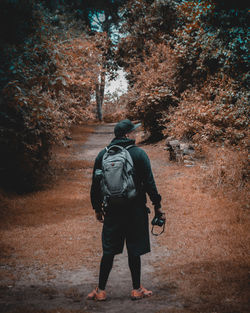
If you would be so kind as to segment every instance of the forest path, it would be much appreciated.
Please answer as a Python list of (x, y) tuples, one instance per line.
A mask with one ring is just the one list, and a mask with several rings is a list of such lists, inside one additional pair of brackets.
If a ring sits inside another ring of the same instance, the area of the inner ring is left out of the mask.
[(107, 285), (108, 300), (103, 303), (86, 300), (86, 295), (97, 285), (100, 259), (102, 254), (101, 243), (101, 224), (96, 221), (90, 202), (89, 196), (94, 160), (98, 152), (109, 143), (113, 135), (114, 124), (76, 126), (72, 128), (72, 140), (65, 141), (64, 147), (55, 147), (53, 154), (56, 171), (50, 186), (44, 190), (26, 195), (7, 195), (0, 204), (0, 313), (119, 313), (198, 313), (243, 313), (248, 312), (249, 291), (248, 286), (249, 262), (249, 216), (247, 210), (240, 209), (240, 202), (222, 194), (211, 194), (206, 181), (209, 165), (203, 160), (197, 160), (194, 167), (168, 162), (168, 153), (164, 148), (164, 142), (141, 146), (149, 155), (157, 186), (162, 197), (162, 206), (166, 213), (167, 221), (165, 233), (158, 237), (151, 237), (151, 253), (142, 256), (142, 284), (153, 291), (154, 295), (150, 298), (137, 301), (130, 301), (131, 281), (126, 251), (115, 257), (114, 266)]
[[(89, 200), (89, 192), (91, 180), (93, 162), (99, 151), (107, 145), (113, 137), (113, 130), (114, 124), (104, 124), (93, 127), (75, 127), (72, 140), (65, 142), (65, 147), (55, 150), (55, 162), (59, 166), (57, 184), (53, 184), (51, 189), (25, 196), (20, 196), (12, 200), (15, 208), (20, 207), (25, 211), (12, 221), (13, 215), (19, 215), (10, 205), (12, 212), (11, 217), (6, 217), (8, 226), (5, 231), (4, 236), (17, 236), (17, 241), (5, 245), (6, 255), (10, 249), (14, 250), (12, 264), (1, 264), (2, 271), (8, 274), (2, 282), (1, 286), (2, 294), (0, 298), (1, 312), (41, 312), (55, 312), (76, 312), (113, 312), (148, 313), (157, 312), (164, 308), (179, 308), (183, 306), (175, 299), (174, 293), (167, 293), (158, 282), (158, 278), (153, 275), (159, 259), (163, 260), (169, 254), (168, 250), (161, 249), (156, 238), (151, 238), (152, 252), (142, 256), (142, 284), (155, 293), (153, 297), (139, 301), (131, 301), (130, 294), (132, 287), (126, 248), (123, 253), (115, 257), (114, 264), (107, 286), (108, 300), (104, 303), (86, 300), (86, 296), (97, 284), (98, 280), (99, 264), (101, 256), (101, 224), (96, 221)], [(62, 241), (69, 241), (74, 245), (73, 251), (67, 251), (67, 246), (62, 246)], [(18, 246), (23, 237), (24, 245)], [(30, 221), (23, 221), (33, 215)], [(78, 197), (78, 205), (73, 204)], [(73, 184), (76, 188), (68, 186)], [(50, 237), (55, 237), (52, 242)], [(76, 229), (72, 234), (72, 230)]]

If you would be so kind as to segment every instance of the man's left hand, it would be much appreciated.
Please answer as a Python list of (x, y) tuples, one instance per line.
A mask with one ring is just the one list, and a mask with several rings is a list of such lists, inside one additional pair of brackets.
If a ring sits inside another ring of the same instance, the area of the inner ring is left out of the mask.
[(104, 215), (102, 211), (98, 212), (95, 212), (96, 218), (100, 223), (103, 223), (104, 221)]

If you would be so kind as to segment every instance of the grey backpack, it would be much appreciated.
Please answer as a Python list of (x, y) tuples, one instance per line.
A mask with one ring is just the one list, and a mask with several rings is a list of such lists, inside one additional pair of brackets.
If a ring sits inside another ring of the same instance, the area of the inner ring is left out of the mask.
[(113, 205), (126, 204), (126, 200), (131, 200), (135, 198), (137, 194), (135, 184), (133, 179), (134, 167), (133, 161), (128, 151), (133, 145), (128, 146), (124, 148), (118, 145), (114, 145), (106, 149), (106, 151), (103, 156), (102, 163), (102, 172), (101, 187), (104, 201), (104, 205)]

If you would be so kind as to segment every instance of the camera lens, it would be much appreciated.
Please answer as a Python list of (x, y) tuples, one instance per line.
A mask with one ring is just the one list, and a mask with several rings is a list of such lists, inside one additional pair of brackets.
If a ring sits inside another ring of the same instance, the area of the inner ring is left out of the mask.
[(158, 226), (161, 226), (159, 227), (163, 226), (164, 222), (162, 219), (159, 219), (158, 222)]

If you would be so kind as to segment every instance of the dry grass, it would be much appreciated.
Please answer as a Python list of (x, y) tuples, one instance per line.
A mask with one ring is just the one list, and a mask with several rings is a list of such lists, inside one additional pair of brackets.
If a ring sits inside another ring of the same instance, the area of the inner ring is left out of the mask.
[(203, 146), (203, 152), (206, 157), (206, 163), (203, 169), (201, 176), (205, 187), (212, 191), (223, 192), (225, 196), (233, 198), (241, 204), (242, 203), (241, 207), (249, 204), (249, 162), (248, 155), (247, 151), (243, 150), (239, 150), (235, 147), (219, 147)]
[[(249, 204), (247, 195), (248, 191), (247, 185), (239, 187), (232, 193), (233, 184), (240, 181), (241, 172), (244, 167), (244, 162), (235, 161), (240, 157), (235, 153), (221, 153), (213, 151), (214, 155), (222, 158), (214, 159), (210, 158), (207, 165), (200, 161), (192, 168), (186, 168), (182, 165), (173, 164), (167, 167), (156, 168), (156, 178), (160, 192), (163, 196), (163, 207), (167, 214), (167, 221), (166, 232), (157, 239), (161, 247), (165, 247), (169, 253), (158, 262), (157, 269), (159, 279), (165, 282), (166, 290), (172, 283), (176, 284), (178, 293), (185, 298), (186, 309), (177, 312), (189, 312), (188, 308), (192, 308), (190, 312), (245, 312), (249, 297), (248, 278), (250, 259), (250, 237), (249, 230), (250, 224), (248, 212), (246, 208)], [(154, 159), (158, 156), (161, 160), (165, 152), (159, 153), (156, 147), (151, 146), (146, 148), (149, 154)], [(230, 176), (221, 182), (219, 178), (221, 174), (220, 168), (225, 165), (230, 166), (224, 170)], [(170, 310), (164, 310), (160, 312), (176, 312)]]
[[(0, 227), (1, 231), (1, 242), (0, 257), (2, 265), (6, 263), (13, 265), (21, 261), (24, 265), (39, 264), (48, 268), (55, 267), (61, 267), (76, 268), (83, 264), (87, 266), (91, 266), (93, 260), (99, 258), (100, 240), (92, 241), (92, 246), (89, 245), (89, 240), (98, 236), (98, 231), (90, 226), (96, 224), (92, 212), (89, 195), (93, 163), (82, 160), (72, 160), (70, 157), (74, 148), (74, 143), (70, 148), (59, 147), (54, 150), (56, 169), (57, 174), (51, 187), (45, 190), (23, 196), (2, 194)], [(90, 127), (79, 127), (73, 130), (72, 134), (73, 138), (73, 143), (77, 142), (78, 145), (84, 143), (84, 137), (94, 130)], [(52, 275), (48, 272), (48, 278), (53, 278)]]

